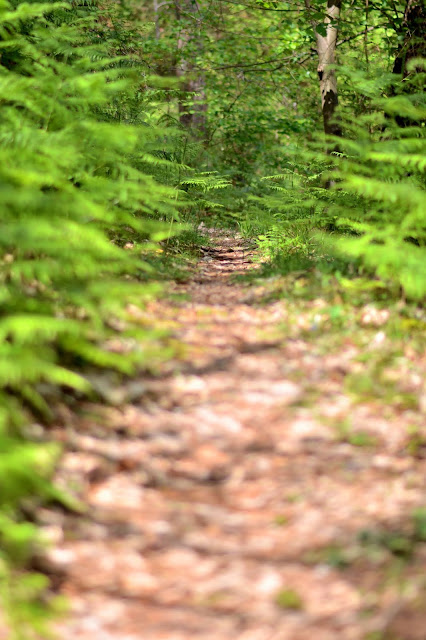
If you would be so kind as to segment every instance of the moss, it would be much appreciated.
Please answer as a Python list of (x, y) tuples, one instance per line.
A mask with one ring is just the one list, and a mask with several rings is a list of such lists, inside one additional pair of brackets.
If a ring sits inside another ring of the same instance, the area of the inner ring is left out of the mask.
[(277, 593), (275, 601), (278, 606), (283, 609), (299, 610), (303, 609), (303, 603), (301, 598), (299, 594), (295, 590), (291, 589), (282, 589)]
[(275, 516), (274, 520), (274, 524), (278, 526), (283, 526), (287, 524), (288, 523), (288, 519), (285, 515), (281, 514), (279, 514)]

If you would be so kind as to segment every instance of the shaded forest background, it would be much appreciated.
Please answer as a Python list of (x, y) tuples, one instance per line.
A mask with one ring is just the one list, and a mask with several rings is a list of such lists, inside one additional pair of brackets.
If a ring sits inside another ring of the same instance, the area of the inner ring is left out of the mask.
[(140, 325), (131, 309), (160, 294), (164, 280), (180, 277), (181, 265), (195, 257), (204, 241), (197, 231), (199, 224), (235, 228), (252, 241), (266, 259), (265, 273), (311, 272), (326, 286), (340, 286), (407, 301), (418, 309), (426, 294), (425, 97), (424, 93), (426, 12), (422, 0), (366, 2), (190, 0), (142, 2), (0, 2), (0, 398), (0, 577), (3, 602), (19, 638), (31, 628), (40, 632), (55, 604), (42, 599), (48, 580), (39, 573), (22, 572), (40, 541), (31, 514), (45, 500), (56, 501), (73, 510), (80, 507), (49, 481), (61, 451), (38, 428), (53, 419), (52, 406), (59, 392), (71, 399), (97, 393), (94, 371), (111, 369), (125, 376), (142, 369), (154, 370), (174, 349), (157, 328)]

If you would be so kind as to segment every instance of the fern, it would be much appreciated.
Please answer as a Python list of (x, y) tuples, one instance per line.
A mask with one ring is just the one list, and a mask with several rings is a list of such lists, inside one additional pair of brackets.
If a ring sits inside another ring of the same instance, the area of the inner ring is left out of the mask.
[[(77, 364), (116, 369), (127, 374), (153, 356), (157, 333), (132, 327), (125, 303), (154, 295), (159, 287), (150, 282), (141, 249), (130, 252), (122, 249), (122, 239), (130, 234), (138, 246), (170, 236), (168, 221), (178, 217), (179, 194), (177, 177), (189, 171), (178, 145), (182, 136), (163, 123), (158, 125), (158, 93), (153, 101), (154, 90), (140, 91), (145, 65), (131, 52), (132, 46), (116, 7), (114, 29), (99, 20), (99, 9), (91, 1), (77, 6), (60, 2), (28, 3), (0, 0), (0, 145), (2, 156), (0, 171), (0, 486), (0, 592), (14, 637), (31, 636), (31, 628), (45, 637), (43, 622), (49, 612), (37, 603), (45, 582), (40, 576), (21, 573), (37, 539), (37, 530), (25, 522), (20, 508), (23, 500), (66, 499), (49, 480), (59, 452), (52, 444), (28, 441), (26, 427), (33, 410), (46, 418), (51, 412), (43, 396), (43, 388), (63, 386), (87, 393), (90, 389), (89, 376), (75, 370)], [(113, 352), (108, 346), (115, 319), (120, 317), (126, 333), (139, 338), (124, 356)]]
[[(424, 73), (416, 73), (412, 80), (411, 93), (385, 98), (376, 94), (378, 87), (382, 92), (395, 78), (382, 78), (378, 84), (369, 83), (370, 110), (355, 119), (350, 111), (341, 115), (345, 133), (344, 138), (329, 140), (332, 153), (325, 155), (323, 139), (297, 150), (297, 157), (285, 158), (286, 167), (279, 173), (263, 178), (264, 188), (249, 196), (248, 201), (254, 205), (247, 213), (247, 219), (258, 220), (257, 227), (245, 222), (246, 228), (261, 234), (259, 244), (263, 252), (270, 260), (294, 250), (293, 243), (302, 222), (311, 232), (311, 237), (304, 235), (304, 252), (309, 255), (316, 243), (314, 229), (332, 231), (327, 244), (328, 250), (357, 263), (362, 262), (372, 274), (376, 273), (382, 280), (399, 285), (406, 295), (416, 301), (422, 300), (426, 293), (426, 273), (424, 267), (426, 260), (426, 178), (426, 130), (422, 123), (426, 115), (424, 93), (416, 88), (423, 85)], [(354, 85), (362, 84), (361, 72), (356, 72)], [(327, 181), (332, 183), (332, 188), (325, 188)], [(260, 216), (261, 210), (270, 214)]]

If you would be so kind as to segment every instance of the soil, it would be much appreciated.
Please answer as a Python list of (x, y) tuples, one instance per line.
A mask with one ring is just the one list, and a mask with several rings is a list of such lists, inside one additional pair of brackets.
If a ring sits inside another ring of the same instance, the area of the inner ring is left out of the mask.
[[(169, 328), (181, 352), (152, 375), (132, 380), (123, 391), (126, 401), (116, 408), (86, 403), (78, 413), (64, 413), (63, 424), (51, 433), (65, 445), (66, 452), (57, 475), (58, 483), (74, 491), (88, 508), (82, 515), (47, 508), (39, 514), (46, 535), (55, 543), (42, 561), (57, 591), (68, 598), (70, 612), (56, 627), (60, 640), (307, 640), (426, 639), (426, 534), (412, 517), (425, 503), (426, 454), (419, 440), (424, 428), (424, 356), (409, 353), (400, 366), (410, 366), (404, 380), (419, 402), (412, 408), (401, 401), (387, 403), (374, 394), (355, 400), (346, 386), (348, 376), (363, 374), (362, 350), (348, 334), (338, 341), (317, 338), (309, 323), (315, 309), (322, 310), (322, 300), (314, 300), (296, 313), (290, 301), (266, 295), (265, 287), (236, 281), (234, 275), (257, 267), (241, 238), (210, 230), (212, 242), (188, 282), (172, 286), (173, 297), (150, 303), (141, 320)], [(374, 309), (363, 310), (374, 317), (368, 329), (371, 349), (379, 348), (384, 339)]]

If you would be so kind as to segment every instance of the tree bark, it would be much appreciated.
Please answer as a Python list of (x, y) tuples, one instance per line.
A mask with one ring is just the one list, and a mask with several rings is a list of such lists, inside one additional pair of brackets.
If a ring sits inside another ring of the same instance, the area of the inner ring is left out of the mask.
[[(338, 31), (337, 23), (340, 17), (341, 5), (341, 0), (327, 0), (326, 13), (324, 20), (326, 27), (326, 34), (323, 35), (317, 31), (317, 26), (314, 22), (312, 24), (316, 38), (316, 45), (318, 56), (318, 65), (317, 69), (320, 87), (323, 120), (325, 133), (340, 136), (343, 134), (339, 125), (335, 120), (335, 113), (338, 102), (337, 79), (335, 71), (332, 66), (335, 62), (335, 55)], [(305, 2), (308, 12), (311, 7), (309, 0)]]
[(407, 0), (402, 26), (401, 28), (403, 33), (404, 39), (403, 43), (396, 56), (392, 72), (405, 78), (408, 74), (407, 63), (414, 58), (426, 57), (426, 8), (424, 0)]
[[(398, 80), (402, 80), (422, 69), (412, 69), (409, 72), (408, 65), (409, 61), (415, 58), (426, 58), (426, 10), (424, 0), (407, 0), (401, 30), (404, 39), (402, 45), (398, 51), (393, 66), (393, 73), (398, 76)], [(412, 120), (397, 114), (396, 119), (397, 124), (401, 127), (406, 127), (415, 124)], [(405, 83), (407, 92), (413, 89), (410, 83)], [(399, 93), (395, 85), (392, 89), (393, 94)], [(404, 93), (404, 84), (402, 90)]]
[(181, 25), (181, 29), (178, 41), (178, 59), (176, 67), (176, 75), (183, 78), (182, 91), (187, 94), (186, 99), (179, 101), (179, 119), (181, 124), (189, 129), (197, 137), (203, 137), (206, 132), (206, 113), (207, 109), (205, 87), (205, 74), (196, 69), (194, 59), (202, 53), (203, 49), (201, 34), (201, 27), (202, 19), (198, 0), (182, 0), (176, 3), (176, 14)]

